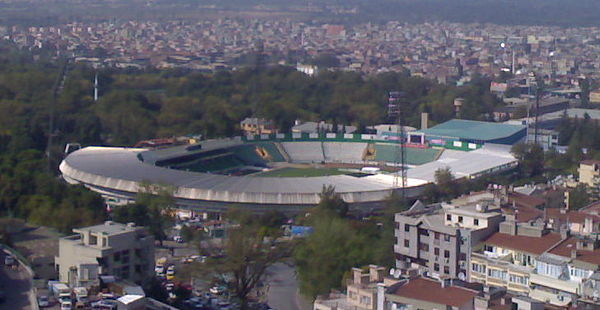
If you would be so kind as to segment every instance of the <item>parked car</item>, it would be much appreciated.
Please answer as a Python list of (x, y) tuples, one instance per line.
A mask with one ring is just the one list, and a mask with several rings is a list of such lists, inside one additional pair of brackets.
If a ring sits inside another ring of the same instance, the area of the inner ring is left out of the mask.
[(177, 235), (173, 237), (173, 240), (178, 243), (183, 243), (184, 241), (182, 236)]
[(165, 273), (165, 267), (162, 265), (159, 265), (155, 266), (155, 272), (157, 275), (161, 275)]
[(117, 309), (117, 302), (112, 300), (99, 300), (101, 301), (92, 302), (91, 305), (92, 309), (99, 310), (113, 310)]
[(222, 286), (214, 286), (209, 289), (209, 292), (216, 295), (220, 295), (224, 293), (226, 290), (226, 288)]
[(16, 263), (16, 261), (14, 257), (10, 255), (6, 255), (8, 256), (5, 256), (4, 263), (7, 266), (11, 266)]
[(46, 296), (41, 295), (43, 296), (38, 296), (38, 306), (41, 307), (49, 307), (50, 305), (49, 298)]

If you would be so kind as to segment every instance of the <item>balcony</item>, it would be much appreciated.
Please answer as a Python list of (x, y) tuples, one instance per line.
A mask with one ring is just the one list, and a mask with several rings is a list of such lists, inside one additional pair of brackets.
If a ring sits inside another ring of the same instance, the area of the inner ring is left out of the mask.
[(552, 288), (557, 290), (571, 293), (575, 294), (579, 294), (580, 290), (580, 284), (574, 281), (564, 280), (557, 279), (552, 277), (540, 274), (535, 273), (531, 273), (530, 278), (530, 283), (533, 284), (547, 287)]

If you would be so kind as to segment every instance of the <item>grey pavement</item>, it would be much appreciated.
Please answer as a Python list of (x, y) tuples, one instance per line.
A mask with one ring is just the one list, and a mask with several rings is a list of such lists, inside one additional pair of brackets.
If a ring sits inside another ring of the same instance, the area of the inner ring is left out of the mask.
[(299, 293), (297, 280), (295, 276), (295, 271), (294, 267), (285, 263), (276, 263), (268, 269), (269, 275), (267, 282), (269, 286), (268, 295), (268, 303), (271, 308), (275, 310), (308, 310), (312, 309), (311, 303), (303, 297)]
[(0, 261), (1, 265), (0, 276), (0, 287), (5, 292), (6, 300), (2, 303), (0, 303), (0, 310), (34, 310), (30, 302), (30, 297), (29, 292), (32, 288), (32, 281), (31, 277), (23, 266), (19, 266), (18, 270), (13, 270), (3, 265), (5, 255), (4, 251), (0, 251)]

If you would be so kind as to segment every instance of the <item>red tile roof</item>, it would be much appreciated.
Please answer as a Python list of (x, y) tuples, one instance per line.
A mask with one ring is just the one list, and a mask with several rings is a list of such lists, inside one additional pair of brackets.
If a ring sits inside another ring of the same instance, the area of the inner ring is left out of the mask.
[(595, 215), (580, 211), (568, 211), (565, 213), (561, 213), (561, 210), (557, 208), (546, 208), (546, 217), (549, 218), (559, 219), (562, 222), (566, 222), (568, 221), (574, 223), (584, 223), (586, 218), (591, 218), (595, 223), (600, 222), (600, 216)]
[(554, 233), (549, 233), (540, 237), (534, 237), (514, 235), (497, 232), (485, 240), (484, 244), (496, 246), (508, 249), (516, 250), (537, 255), (540, 255), (558, 243), (561, 239), (560, 234)]
[(530, 207), (517, 205), (516, 207), (509, 206), (507, 207), (502, 207), (502, 212), (506, 214), (511, 214), (515, 215), (515, 220), (520, 223), (527, 222), (543, 217), (543, 211), (533, 207)]
[(579, 163), (587, 165), (593, 165), (595, 164), (600, 165), (600, 161), (596, 160), (584, 160)]
[(545, 205), (546, 201), (544, 199), (519, 193), (517, 192), (512, 192), (510, 193), (509, 193), (507, 198), (510, 203), (514, 202), (516, 205), (535, 208), (536, 207), (540, 207), (544, 205)]
[(395, 295), (407, 298), (424, 301), (456, 307), (460, 307), (473, 300), (477, 293), (476, 291), (456, 286), (446, 286), (443, 289), (440, 282), (435, 280), (424, 278), (417, 278), (412, 280), (396, 289), (393, 293)]
[[(571, 257), (571, 251), (576, 249), (577, 238), (573, 237), (570, 237), (559, 245), (550, 251), (551, 254), (553, 254), (569, 258)], [(600, 265), (600, 249), (597, 249), (593, 251), (581, 250), (577, 250), (577, 255), (576, 260), (582, 261), (591, 264)]]

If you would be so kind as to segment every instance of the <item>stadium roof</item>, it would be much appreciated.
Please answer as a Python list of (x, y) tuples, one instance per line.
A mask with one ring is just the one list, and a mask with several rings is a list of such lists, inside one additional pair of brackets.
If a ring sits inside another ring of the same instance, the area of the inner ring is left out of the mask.
[(420, 131), (427, 135), (458, 138), (462, 139), (488, 141), (500, 139), (512, 136), (525, 129), (525, 126), (517, 125), (512, 125), (497, 123), (477, 121), (467, 120), (453, 119), (428, 129), (425, 129)]

